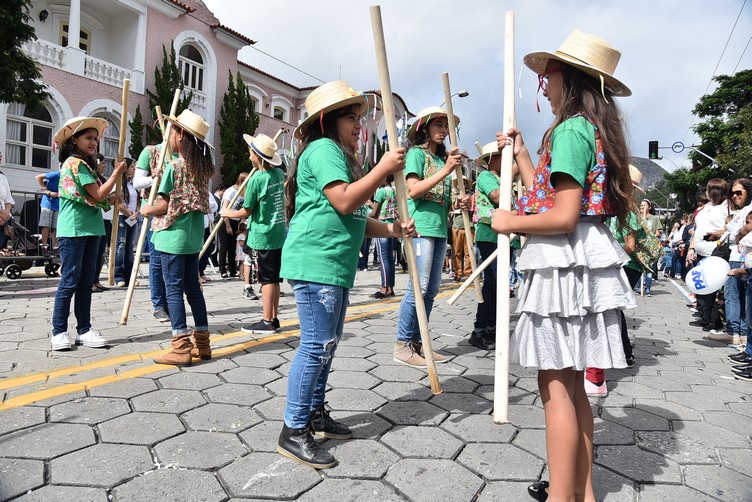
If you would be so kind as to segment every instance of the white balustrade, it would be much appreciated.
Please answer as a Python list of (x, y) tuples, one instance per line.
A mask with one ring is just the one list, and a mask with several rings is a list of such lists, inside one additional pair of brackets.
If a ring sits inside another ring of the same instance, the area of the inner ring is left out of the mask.
[(65, 51), (63, 47), (45, 40), (38, 39), (28, 41), (23, 44), (24, 51), (42, 64), (59, 68), (64, 68), (65, 62)]
[(85, 64), (84, 75), (89, 78), (112, 85), (120, 87), (125, 78), (131, 78), (131, 70), (129, 70), (113, 64), (87, 55), (85, 58)]

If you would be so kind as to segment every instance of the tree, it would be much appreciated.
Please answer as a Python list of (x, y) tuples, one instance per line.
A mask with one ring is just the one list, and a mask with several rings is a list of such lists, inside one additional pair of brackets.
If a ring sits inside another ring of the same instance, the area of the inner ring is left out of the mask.
[(713, 78), (719, 85), (712, 93), (702, 96), (692, 112), (702, 119), (694, 128), (701, 140), (698, 149), (717, 160), (717, 166), (712, 167), (709, 159), (695, 152), (689, 153), (693, 163), (692, 169), (680, 169), (665, 176), (669, 189), (676, 194), (681, 208), (688, 212), (694, 210), (708, 180), (714, 178), (721, 178), (730, 183), (735, 179), (752, 175), (752, 166), (749, 161), (752, 156), (752, 70), (743, 70), (731, 76), (721, 75)]
[(26, 42), (37, 39), (29, 12), (31, 5), (31, 0), (3, 0), (3, 6), (0, 10), (0, 69), (0, 102), (16, 102), (24, 104), (31, 108), (39, 107), (49, 96), (46, 90), (46, 85), (40, 82), (41, 76), (41, 68), (35, 59), (27, 55), (22, 49), (22, 45)]
[(228, 71), (229, 82), (227, 91), (224, 95), (220, 113), (219, 127), (220, 139), (220, 150), (224, 158), (224, 162), (220, 169), (224, 186), (233, 185), (241, 172), (248, 172), (251, 168), (251, 163), (249, 159), (247, 146), (242, 134), (254, 135), (259, 123), (259, 118), (254, 109), (250, 94), (239, 73), (233, 80), (232, 72)]
[(138, 104), (133, 120), (130, 121), (129, 126), (131, 141), (129, 149), (129, 154), (132, 159), (137, 159), (144, 147), (144, 140), (145, 128), (142, 115), (140, 108)]
[[(159, 105), (164, 116), (169, 114), (175, 90), (180, 89), (182, 94), (184, 87), (176, 62), (176, 54), (172, 43), (169, 57), (163, 44), (163, 56), (161, 68), (155, 68), (155, 91), (146, 90), (149, 100), (150, 116), (152, 120), (147, 120), (145, 125), (146, 129), (146, 139), (148, 144), (157, 144), (162, 142), (162, 132), (153, 125), (157, 119), (155, 108)], [(178, 103), (176, 114), (189, 107), (193, 97), (192, 91), (182, 96)]]

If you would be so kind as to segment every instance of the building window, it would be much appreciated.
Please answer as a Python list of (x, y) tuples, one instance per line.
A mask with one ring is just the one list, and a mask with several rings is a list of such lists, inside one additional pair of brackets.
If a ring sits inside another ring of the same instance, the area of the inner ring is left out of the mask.
[[(88, 54), (90, 54), (91, 44), (91, 35), (88, 31), (81, 29), (80, 32), (79, 48), (84, 51)], [(60, 45), (63, 47), (67, 47), (68, 43), (68, 34), (69, 28), (68, 23), (62, 23), (60, 33)]]
[(104, 133), (103, 137), (100, 139), (99, 150), (105, 157), (106, 168), (105, 171), (105, 176), (109, 176), (112, 172), (114, 168), (114, 162), (117, 157), (119, 144), (119, 123), (116, 123), (110, 116), (102, 114), (96, 114), (97, 118), (104, 118), (107, 122), (108, 126)]
[(22, 104), (13, 103), (8, 106), (6, 129), (6, 162), (11, 165), (49, 170), (52, 164), (52, 146), (53, 127), (51, 115), (45, 107), (31, 109)]
[(274, 111), (273, 114), (274, 118), (279, 120), (286, 121), (285, 116), (286, 115), (285, 110), (281, 107), (276, 106), (278, 107), (274, 107)]
[(203, 77), (205, 68), (203, 59), (198, 49), (192, 45), (187, 44), (180, 48), (178, 59), (178, 69), (185, 86), (193, 90), (203, 92), (204, 86)]
[(259, 106), (259, 104), (256, 98), (255, 97), (251, 97), (250, 99), (251, 101), (251, 106), (253, 110), (253, 111), (258, 113), (260, 111)]

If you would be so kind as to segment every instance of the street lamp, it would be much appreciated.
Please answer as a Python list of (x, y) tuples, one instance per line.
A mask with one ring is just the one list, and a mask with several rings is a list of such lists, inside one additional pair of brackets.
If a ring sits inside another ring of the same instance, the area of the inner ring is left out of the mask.
[[(458, 92), (451, 95), (450, 98), (454, 96), (458, 96), (459, 98), (463, 98), (469, 96), (469, 92), (465, 89), (463, 89)], [(446, 104), (446, 100), (438, 106), (442, 107)]]

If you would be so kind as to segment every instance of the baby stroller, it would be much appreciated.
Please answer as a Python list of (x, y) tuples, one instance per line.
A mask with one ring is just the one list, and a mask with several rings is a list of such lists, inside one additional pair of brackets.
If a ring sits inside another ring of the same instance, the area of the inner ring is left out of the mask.
[(0, 250), (0, 276), (4, 273), (7, 278), (14, 280), (21, 277), (22, 271), (30, 269), (34, 265), (44, 265), (44, 269), (47, 276), (52, 277), (58, 276), (60, 265), (59, 258), (42, 255), (39, 243), (39, 235), (30, 233), (28, 229), (16, 221), (15, 218), (11, 218), (5, 226), (6, 235), (8, 238), (4, 248)]

